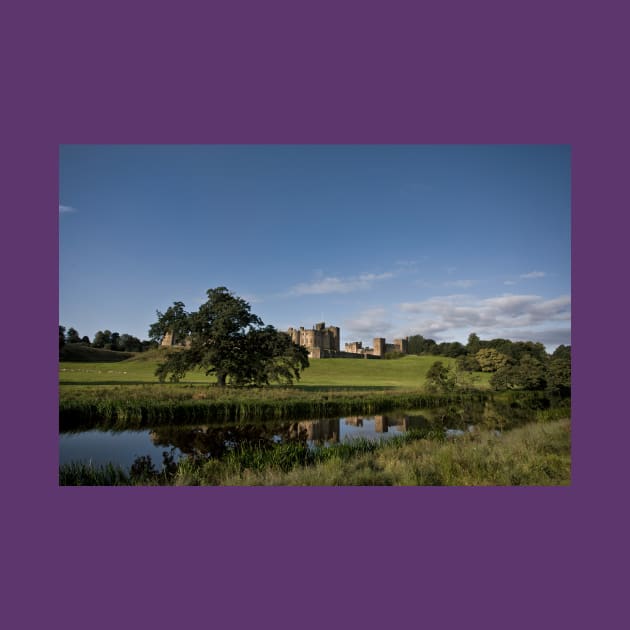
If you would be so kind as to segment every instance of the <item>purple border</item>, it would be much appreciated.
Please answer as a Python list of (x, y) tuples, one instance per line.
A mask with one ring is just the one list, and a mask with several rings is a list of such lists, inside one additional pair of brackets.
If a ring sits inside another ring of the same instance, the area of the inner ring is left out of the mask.
[[(629, 434), (618, 396), (627, 369), (601, 349), (616, 346), (625, 327), (627, 296), (620, 297), (627, 219), (618, 217), (626, 191), (628, 134), (627, 41), (623, 3), (603, 2), (585, 10), (570, 2), (530, 2), (508, 11), (506, 2), (253, 2), (213, 3), (113, 2), (97, 9), (80, 2), (13, 2), (0, 19), (0, 44), (5, 54), (1, 151), (4, 199), (3, 262), (6, 407), (1, 415), (11, 448), (4, 454), (2, 579), (4, 583), (0, 620), (9, 628), (183, 627), (197, 621), (218, 628), (426, 627), (543, 628), (623, 627), (628, 614), (622, 591), (628, 520), (618, 496), (627, 496), (624, 445)], [(74, 489), (57, 487), (57, 173), (59, 143), (569, 143), (573, 154), (574, 474), (571, 488), (257, 489)]]

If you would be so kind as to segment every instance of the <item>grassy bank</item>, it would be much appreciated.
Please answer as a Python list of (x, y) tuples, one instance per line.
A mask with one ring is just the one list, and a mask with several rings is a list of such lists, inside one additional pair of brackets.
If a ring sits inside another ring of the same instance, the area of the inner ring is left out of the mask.
[[(158, 383), (154, 372), (165, 351), (150, 351), (114, 364), (108, 363), (60, 362), (60, 427), (62, 431), (107, 424), (116, 428), (137, 428), (153, 425), (269, 418), (311, 418), (350, 414), (366, 414), (410, 407), (420, 408), (442, 404), (450, 398), (432, 396), (424, 392), (426, 373), (435, 360), (453, 361), (445, 358), (409, 356), (396, 360), (334, 359), (313, 360), (297, 385), (291, 388), (273, 387), (262, 389), (221, 389), (211, 386), (214, 380), (200, 372), (191, 372), (179, 383)], [(488, 375), (478, 375), (477, 384), (482, 387)], [(483, 392), (474, 396), (484, 397)]]
[(314, 449), (298, 444), (281, 444), (263, 451), (249, 448), (237, 449), (220, 459), (198, 460), (188, 458), (162, 472), (139, 471), (133, 476), (113, 467), (94, 468), (84, 465), (68, 465), (60, 468), (60, 485), (308, 485), (327, 486), (350, 485), (416, 485), (427, 486), (514, 485), (568, 485), (570, 481), (570, 422), (567, 418), (529, 424), (498, 435), (493, 431), (477, 430), (452, 440), (436, 435), (428, 439), (412, 432), (403, 437), (378, 444), (374, 442), (361, 442)]
[(322, 418), (345, 415), (366, 414), (412, 408), (418, 409), (435, 407), (459, 400), (485, 400), (490, 394), (486, 392), (456, 393), (448, 396), (427, 394), (421, 391), (357, 391), (349, 390), (309, 391), (277, 388), (257, 390), (240, 390), (154, 385), (103, 389), (89, 388), (70, 392), (60, 400), (59, 413), (60, 431), (94, 428), (138, 429), (144, 427), (166, 425), (184, 425), (202, 422), (229, 422), (245, 420), (296, 419)]

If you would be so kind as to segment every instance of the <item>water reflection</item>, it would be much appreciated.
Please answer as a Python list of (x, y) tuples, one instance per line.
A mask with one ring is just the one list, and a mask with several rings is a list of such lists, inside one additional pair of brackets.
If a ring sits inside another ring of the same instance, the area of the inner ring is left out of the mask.
[(184, 453), (191, 455), (218, 458), (230, 449), (242, 447), (271, 448), (277, 443), (298, 442), (313, 446), (328, 446), (358, 438), (373, 439), (385, 439), (402, 434), (411, 429), (427, 428), (431, 426), (431, 420), (424, 415), (399, 414), (394, 415), (354, 416), (308, 420), (266, 423), (234, 424), (221, 426), (213, 425), (203, 425), (191, 427), (168, 426), (155, 428), (150, 433), (151, 440), (155, 446), (175, 447)]
[[(531, 417), (531, 409), (520, 409), (509, 404), (492, 401), (484, 401), (479, 403), (457, 404), (433, 409), (411, 410), (404, 412), (370, 415), (359, 415), (325, 419), (200, 425), (183, 427), (179, 426), (164, 426), (141, 432), (127, 431), (92, 431), (60, 435), (60, 458), (62, 462), (81, 460), (86, 461), (99, 459), (93, 453), (106, 443), (109, 461), (127, 467), (131, 455), (150, 454), (159, 467), (163, 450), (174, 449), (174, 453), (203, 458), (222, 458), (230, 449), (243, 448), (271, 449), (278, 443), (298, 442), (310, 446), (328, 446), (355, 439), (389, 439), (413, 430), (421, 432), (438, 432), (447, 437), (455, 437), (469, 431), (471, 426), (502, 430)], [(144, 439), (144, 450), (139, 446)]]

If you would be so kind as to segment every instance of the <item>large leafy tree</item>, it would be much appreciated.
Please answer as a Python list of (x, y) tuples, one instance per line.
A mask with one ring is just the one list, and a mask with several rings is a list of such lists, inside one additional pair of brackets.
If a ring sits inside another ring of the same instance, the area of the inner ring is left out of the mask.
[(500, 369), (508, 366), (510, 363), (509, 357), (494, 348), (483, 348), (474, 355), (483, 372), (495, 372)]
[(549, 363), (548, 385), (550, 390), (555, 393), (565, 396), (571, 396), (571, 346), (560, 345), (551, 356)]
[(308, 355), (306, 349), (293, 343), (288, 335), (278, 331), (272, 326), (265, 326), (260, 318), (251, 312), (249, 303), (222, 287), (207, 290), (208, 299), (197, 311), (185, 312), (183, 303), (177, 302), (164, 313), (157, 312), (159, 320), (150, 327), (149, 335), (156, 341), (170, 331), (178, 341), (186, 341), (185, 347), (169, 353), (164, 361), (155, 372), (162, 382), (167, 378), (176, 382), (192, 369), (203, 368), (207, 374), (215, 374), (219, 386), (224, 387), (228, 383), (236, 385), (266, 385), (272, 382), (292, 383), (294, 379), (299, 379), (300, 371), (308, 366)]
[(472, 356), (476, 354), (481, 348), (481, 342), (479, 337), (476, 333), (472, 332), (468, 338), (466, 349), (468, 354)]
[(131, 352), (142, 352), (142, 342), (136, 337), (132, 335), (124, 333), (120, 337), (118, 343), (118, 349), (122, 351)]
[(183, 302), (177, 301), (163, 313), (157, 310), (158, 321), (151, 325), (149, 332), (150, 339), (159, 344), (166, 334), (169, 333), (173, 335), (173, 343), (178, 344), (184, 340), (190, 333), (190, 325), (189, 318), (190, 314), (185, 311), (185, 306)]
[(78, 332), (75, 328), (71, 327), (67, 330), (66, 337), (66, 343), (80, 343), (81, 339)]
[(92, 346), (96, 348), (106, 348), (111, 347), (111, 342), (112, 334), (110, 330), (106, 329), (105, 331), (100, 330), (95, 333), (93, 341)]
[(548, 379), (548, 371), (546, 363), (539, 360), (530, 354), (524, 354), (520, 359), (517, 365), (507, 364), (499, 368), (493, 375), (490, 380), (490, 385), (496, 390), (509, 389), (538, 390), (542, 390), (547, 387)]
[(431, 339), (426, 339), (420, 334), (408, 337), (408, 352), (411, 354), (435, 354), (437, 345), (435, 341)]

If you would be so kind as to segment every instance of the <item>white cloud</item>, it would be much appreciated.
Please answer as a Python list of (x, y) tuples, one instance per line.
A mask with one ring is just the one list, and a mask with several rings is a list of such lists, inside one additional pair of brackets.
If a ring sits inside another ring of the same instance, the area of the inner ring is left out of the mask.
[(571, 345), (571, 332), (570, 328), (551, 327), (553, 328), (536, 329), (532, 330), (528, 329), (520, 330), (497, 331), (495, 338), (508, 338), (514, 341), (531, 341), (543, 343), (547, 348), (548, 351), (552, 351), (559, 345)]
[(335, 276), (320, 278), (309, 283), (300, 283), (292, 287), (289, 291), (289, 295), (313, 295), (333, 293), (346, 293), (361, 290), (370, 289), (374, 283), (380, 281), (392, 278), (394, 274), (389, 272), (378, 274), (364, 273), (357, 276), (344, 278)]
[(546, 276), (546, 273), (541, 271), (532, 271), (532, 272), (521, 274), (520, 277), (526, 279), (530, 279), (541, 278)]
[(59, 214), (62, 214), (76, 212), (75, 208), (70, 206), (59, 204)]
[(379, 307), (367, 309), (355, 318), (344, 320), (342, 324), (342, 329), (345, 338), (353, 341), (367, 338), (371, 340), (374, 336), (386, 336), (391, 330), (392, 326), (388, 312), (385, 308)]
[(510, 280), (506, 280), (505, 282), (504, 280), (504, 285), (509, 285), (509, 286), (517, 284), (516, 281)]
[(474, 331), (484, 338), (503, 336), (511, 337), (513, 333), (533, 340), (535, 332), (543, 328), (553, 328), (565, 331), (565, 335), (570, 330), (571, 308), (571, 296), (565, 295), (549, 300), (536, 295), (506, 295), (481, 299), (464, 295), (455, 295), (436, 297), (419, 302), (403, 303), (399, 305), (400, 311), (407, 316), (407, 327), (411, 334), (416, 333), (427, 335), (431, 334), (454, 338), (462, 331)]

